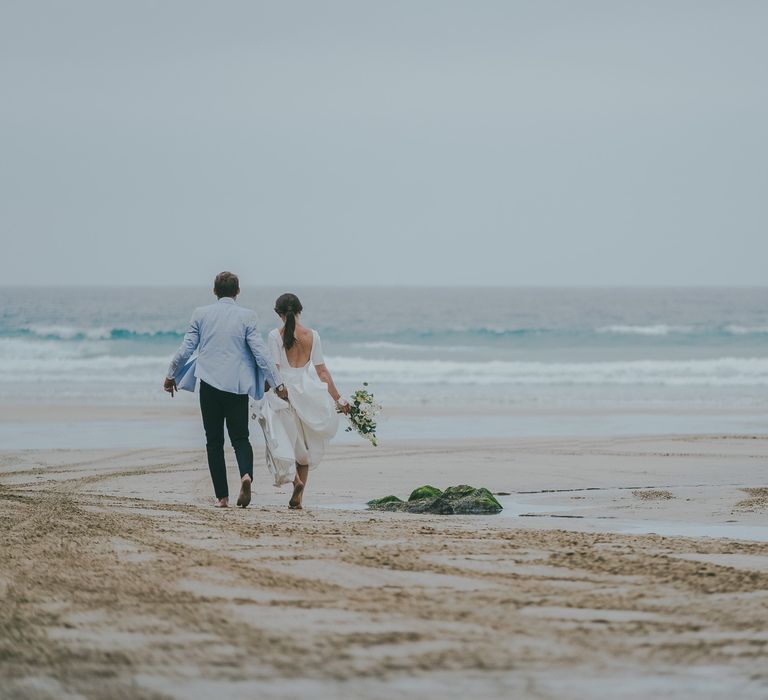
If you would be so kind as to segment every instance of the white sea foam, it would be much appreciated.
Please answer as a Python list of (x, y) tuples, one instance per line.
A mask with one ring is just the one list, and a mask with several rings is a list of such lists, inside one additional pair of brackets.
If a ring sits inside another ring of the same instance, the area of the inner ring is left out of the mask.
[(628, 325), (618, 324), (599, 327), (595, 331), (600, 334), (630, 335), (641, 336), (667, 336), (675, 334), (695, 334), (700, 336), (725, 334), (735, 336), (768, 335), (768, 325), (748, 325), (730, 324), (723, 326), (714, 325), (708, 326), (695, 326), (663, 324), (641, 325)]
[(689, 333), (693, 329), (689, 326), (680, 326), (664, 324), (644, 325), (620, 325), (614, 325), (604, 326), (596, 329), (597, 333), (606, 334), (633, 335), (650, 336), (665, 336), (674, 333)]
[(673, 386), (768, 386), (768, 358), (724, 358), (705, 360), (653, 360), (573, 363), (515, 362), (508, 361), (468, 362), (405, 360), (380, 360), (361, 358), (338, 357), (328, 359), (328, 364), (341, 381), (358, 381), (363, 378), (373, 383), (429, 384), (520, 385), (650, 385)]
[(79, 327), (64, 325), (45, 325), (39, 324), (22, 327), (21, 330), (27, 332), (33, 336), (48, 339), (58, 339), (62, 340), (85, 339), (93, 340), (108, 339), (111, 337), (111, 329), (104, 327)]
[(746, 326), (733, 324), (725, 327), (725, 331), (730, 334), (739, 336), (748, 335), (763, 335), (768, 334), (768, 326), (764, 325), (754, 326)]
[(371, 341), (351, 344), (353, 348), (367, 350), (387, 350), (417, 352), (450, 352), (463, 352), (476, 350), (476, 348), (469, 346), (462, 346), (452, 345), (446, 346), (399, 343), (384, 341)]
[(62, 341), (41, 342), (23, 338), (14, 338), (0, 337), (0, 371), (2, 371), (12, 363), (17, 362), (53, 359), (82, 358), (94, 353), (100, 354), (97, 344), (90, 344), (90, 348), (86, 348), (82, 343), (73, 343)]
[(74, 343), (67, 341), (53, 341), (45, 342), (14, 338), (0, 338), (0, 382), (16, 382), (33, 381), (40, 383), (48, 381), (69, 382), (105, 381), (123, 383), (139, 383), (150, 381), (166, 369), (169, 357), (134, 355), (110, 355), (105, 352), (106, 344), (92, 342)]
[[(326, 360), (337, 380), (346, 383), (368, 382), (395, 385), (427, 384), (462, 385), (583, 385), (736, 386), (768, 386), (768, 357), (665, 360), (642, 360), (575, 362), (497, 361), (467, 361), (408, 359), (380, 359), (361, 357), (337, 356)], [(129, 384), (155, 383), (166, 369), (172, 353), (147, 355), (109, 354), (109, 342), (38, 341), (16, 338), (0, 338), (0, 382), (37, 381), (74, 382), (101, 381)]]
[(177, 330), (171, 329), (158, 329), (147, 327), (130, 327), (78, 326), (55, 324), (31, 324), (17, 327), (4, 329), (3, 335), (7, 337), (25, 337), (50, 341), (73, 341), (126, 340), (147, 341), (180, 338), (184, 334)]

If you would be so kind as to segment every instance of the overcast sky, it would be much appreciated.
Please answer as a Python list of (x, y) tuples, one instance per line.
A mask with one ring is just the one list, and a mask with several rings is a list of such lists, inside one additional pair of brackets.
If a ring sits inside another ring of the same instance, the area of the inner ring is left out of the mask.
[(218, 270), (233, 269), (248, 284), (724, 284), (768, 284), (768, 2), (731, 1), (411, 0), (290, 1), (170, 0), (0, 0), (0, 284), (35, 283), (206, 284)]

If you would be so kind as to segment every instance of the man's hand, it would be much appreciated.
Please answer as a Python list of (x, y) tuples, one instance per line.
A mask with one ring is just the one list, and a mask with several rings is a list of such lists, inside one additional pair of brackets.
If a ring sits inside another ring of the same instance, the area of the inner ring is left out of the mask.
[(279, 398), (284, 400), (288, 400), (288, 393), (287, 389), (284, 384), (279, 385), (281, 386), (276, 387), (275, 392)]
[(163, 387), (166, 392), (170, 393), (173, 398), (174, 392), (178, 391), (176, 384), (175, 379), (171, 378), (166, 378), (164, 381), (164, 387)]

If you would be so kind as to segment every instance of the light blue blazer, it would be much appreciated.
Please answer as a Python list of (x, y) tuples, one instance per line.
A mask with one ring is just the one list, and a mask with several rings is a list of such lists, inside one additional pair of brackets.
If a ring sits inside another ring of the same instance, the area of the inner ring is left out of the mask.
[[(265, 379), (274, 387), (282, 384), (282, 379), (261, 337), (256, 312), (238, 306), (232, 298), (224, 297), (213, 304), (195, 309), (192, 315), (189, 328), (169, 367), (167, 377), (175, 379), (177, 388), (194, 392), (197, 378), (223, 391), (239, 394), (247, 394), (256, 399), (262, 398)], [(189, 360), (196, 349), (198, 356)]]

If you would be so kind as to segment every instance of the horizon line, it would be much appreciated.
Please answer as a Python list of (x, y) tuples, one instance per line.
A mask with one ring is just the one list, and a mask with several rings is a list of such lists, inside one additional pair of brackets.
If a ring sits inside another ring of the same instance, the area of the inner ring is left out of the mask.
[[(604, 284), (549, 284), (537, 283), (515, 284), (426, 284), (422, 283), (378, 284), (339, 284), (301, 283), (290, 286), (297, 288), (358, 289), (362, 288), (379, 289), (593, 289), (767, 289), (768, 284), (746, 284), (706, 283), (684, 284), (675, 283), (629, 284), (608, 283)], [(174, 284), (160, 283), (26, 283), (0, 283), (0, 289), (46, 289), (65, 288), (86, 289), (109, 288), (142, 289), (152, 288), (165, 289), (210, 287), (210, 283), (204, 285), (199, 283), (180, 283)], [(242, 289), (259, 288), (276, 288), (285, 286), (278, 283), (260, 283), (258, 284), (244, 284)]]

